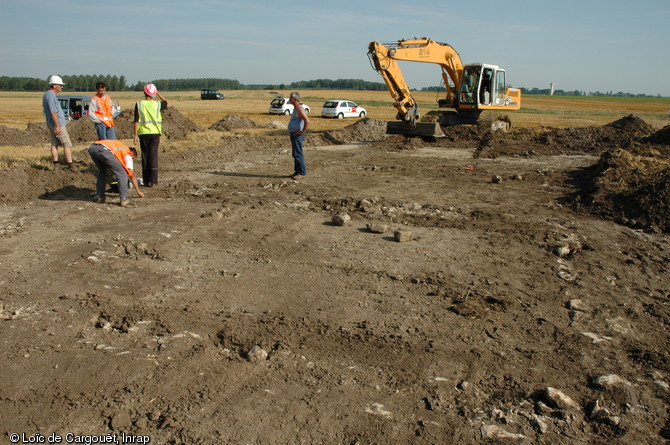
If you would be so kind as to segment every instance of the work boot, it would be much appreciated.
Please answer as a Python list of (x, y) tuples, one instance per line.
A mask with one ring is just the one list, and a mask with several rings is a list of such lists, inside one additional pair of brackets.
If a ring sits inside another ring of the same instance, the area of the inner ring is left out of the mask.
[(120, 206), (123, 207), (128, 207), (130, 204), (130, 199), (120, 200)]
[(68, 163), (66, 169), (72, 172), (77, 172), (78, 170), (76, 166), (72, 163)]
[(105, 196), (100, 197), (99, 195), (97, 198), (96, 196), (95, 202), (98, 203), (105, 203), (106, 199)]

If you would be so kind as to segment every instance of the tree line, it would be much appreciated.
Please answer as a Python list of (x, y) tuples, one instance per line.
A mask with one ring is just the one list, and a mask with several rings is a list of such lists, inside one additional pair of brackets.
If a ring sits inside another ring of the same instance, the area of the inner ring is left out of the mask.
[[(322, 79), (298, 81), (288, 84), (257, 84), (243, 85), (238, 80), (217, 78), (188, 78), (186, 79), (159, 79), (151, 81), (159, 90), (172, 91), (178, 91), (197, 90), (201, 88), (208, 88), (224, 90), (256, 89), (281, 90), (287, 89), (302, 90), (316, 89), (386, 91), (386, 85), (381, 82), (372, 82), (359, 79)], [(128, 84), (124, 75), (99, 75), (65, 75), (61, 76), (66, 85), (66, 91), (81, 92), (88, 92), (95, 91), (96, 82), (105, 82), (108, 91), (141, 91), (147, 82), (138, 82), (134, 84)], [(0, 76), (0, 91), (45, 91), (49, 86), (45, 79), (21, 77)], [(626, 97), (662, 97), (659, 95), (636, 94), (621, 92), (589, 92), (578, 90), (566, 91), (558, 88), (552, 94), (558, 96), (603, 96)], [(522, 94), (533, 95), (551, 95), (551, 89), (526, 88), (520, 87)], [(421, 91), (445, 91), (443, 86), (422, 87)]]
[[(239, 81), (231, 79), (209, 78), (195, 78), (193, 79), (163, 79), (153, 80), (152, 82), (159, 90), (172, 91), (199, 90), (197, 89), (205, 88), (227, 90), (234, 90), (245, 89)], [(146, 83), (147, 82), (139, 82), (130, 89), (136, 91), (141, 91)]]
[(291, 83), (288, 87), (290, 89), (332, 89), (355, 90), (378, 91), (386, 91), (386, 84), (379, 82), (372, 82), (359, 79), (339, 79), (335, 80), (325, 79), (316, 79), (318, 80), (300, 81)]
[[(107, 85), (107, 89), (111, 91), (122, 91), (129, 90), (125, 76), (107, 75), (98, 74), (100, 75), (65, 75), (61, 76), (66, 86), (68, 91), (95, 91), (95, 86), (97, 82), (103, 82)], [(0, 90), (5, 91), (46, 91), (49, 87), (46, 79), (23, 77), (0, 76)]]
[[(138, 82), (134, 84), (128, 84), (125, 76), (109, 75), (65, 75), (61, 76), (66, 86), (66, 91), (81, 92), (88, 92), (95, 91), (95, 85), (99, 82), (104, 82), (108, 91), (141, 91), (147, 82)], [(227, 79), (206, 78), (202, 79), (160, 79), (151, 81), (160, 89), (169, 91), (192, 90), (203, 88), (209, 88), (233, 90), (243, 88), (239, 81)], [(47, 80), (37, 78), (0, 76), (0, 91), (46, 91), (49, 87)]]
[[(160, 90), (175, 91), (197, 90), (203, 88), (208, 88), (224, 90), (259, 89), (330, 89), (386, 91), (386, 85), (380, 82), (371, 82), (358, 79), (340, 79), (334, 80), (322, 79), (294, 82), (288, 85), (282, 84), (277, 85), (273, 84), (243, 85), (238, 80), (217, 78), (191, 78), (189, 79), (158, 79), (150, 81)], [(125, 76), (107, 75), (63, 75), (62, 78), (66, 85), (66, 91), (88, 92), (95, 91), (96, 82), (105, 82), (109, 91), (141, 91), (147, 82), (138, 82), (134, 84), (128, 84)], [(49, 88), (46, 80), (36, 78), (0, 76), (0, 91), (43, 91)]]

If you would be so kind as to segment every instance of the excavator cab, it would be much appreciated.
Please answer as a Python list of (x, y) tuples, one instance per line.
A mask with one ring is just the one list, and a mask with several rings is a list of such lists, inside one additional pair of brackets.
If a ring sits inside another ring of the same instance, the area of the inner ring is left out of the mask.
[[(467, 124), (474, 124), (478, 122), (480, 114), (485, 110), (518, 110), (520, 106), (520, 90), (506, 87), (505, 70), (496, 65), (480, 64), (470, 64), (464, 66), (462, 80), (458, 92), (458, 103), (456, 107), (457, 112), (443, 115), (441, 121), (442, 125)], [(492, 131), (500, 130), (507, 131), (510, 127), (509, 119), (492, 118), (490, 124)]]
[(469, 109), (484, 109), (491, 106), (498, 107), (506, 105), (507, 89), (505, 82), (505, 70), (494, 65), (478, 64), (472, 64), (464, 66), (464, 73), (462, 82), (459, 91), (459, 103), (462, 108)]

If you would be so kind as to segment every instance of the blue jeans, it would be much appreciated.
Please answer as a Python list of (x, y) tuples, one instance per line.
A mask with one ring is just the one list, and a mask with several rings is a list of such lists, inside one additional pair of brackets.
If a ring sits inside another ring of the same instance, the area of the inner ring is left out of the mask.
[(305, 134), (298, 135), (291, 132), (290, 137), (292, 148), (292, 156), (294, 159), (294, 174), (306, 175), (306, 166), (304, 156), (303, 147), (303, 143), (305, 138)]
[(103, 123), (95, 123), (95, 127), (97, 134), (99, 140), (115, 140), (116, 138), (115, 131), (115, 127), (108, 127)]

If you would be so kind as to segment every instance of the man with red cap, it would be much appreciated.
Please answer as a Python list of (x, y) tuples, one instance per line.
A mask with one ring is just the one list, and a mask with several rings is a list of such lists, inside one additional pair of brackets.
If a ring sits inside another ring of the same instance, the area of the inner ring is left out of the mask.
[[(158, 184), (158, 157), (160, 138), (162, 131), (162, 112), (167, 108), (168, 103), (158, 91), (154, 84), (150, 83), (144, 87), (144, 99), (136, 103), (134, 113), (134, 144), (139, 142), (142, 154), (142, 169), (143, 185), (150, 187), (154, 186)], [(157, 96), (159, 100), (155, 100)]]

